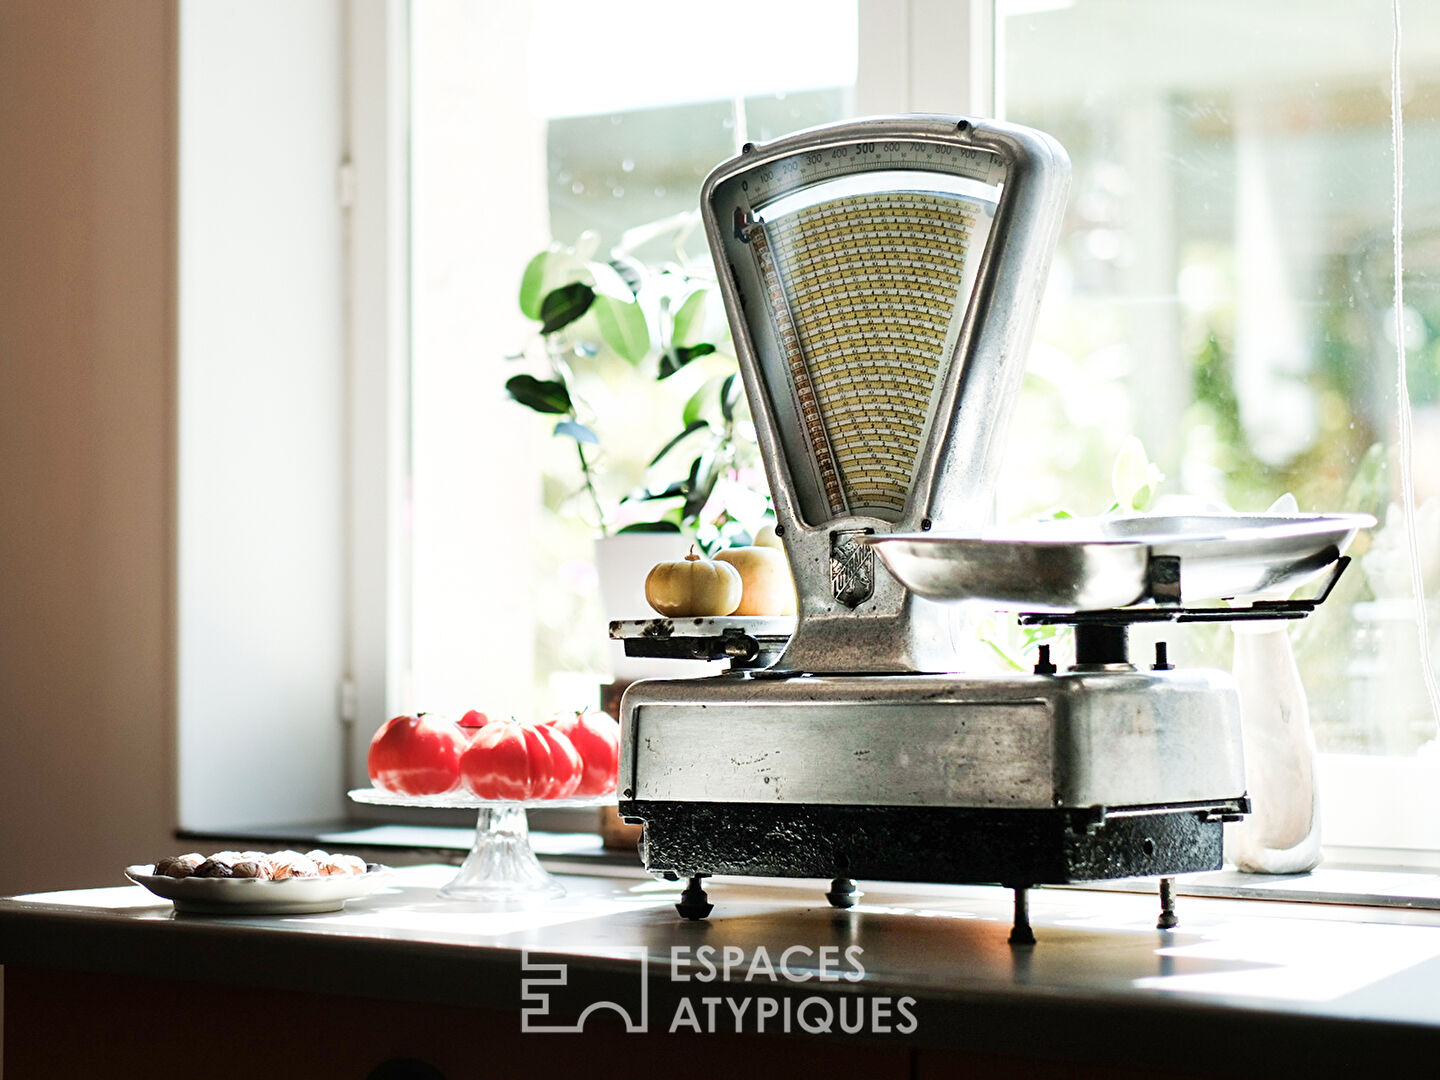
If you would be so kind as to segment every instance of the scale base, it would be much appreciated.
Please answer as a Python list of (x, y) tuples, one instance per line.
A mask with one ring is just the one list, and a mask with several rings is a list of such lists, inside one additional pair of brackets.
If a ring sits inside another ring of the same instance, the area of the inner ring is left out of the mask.
[(1222, 868), (1223, 820), (1246, 813), (1249, 801), (1238, 797), (1189, 806), (1023, 810), (981, 808), (621, 801), (621, 815), (646, 823), (640, 852), (647, 871), (683, 880), (714, 874), (1021, 886), (1077, 883), (1133, 877), (1160, 877)]
[(781, 676), (744, 672), (699, 679), (647, 680), (631, 684), (623, 696), (619, 793), (626, 800), (664, 804), (795, 807), (916, 807), (923, 816), (947, 810), (1047, 811), (1088, 807), (1172, 807), (1245, 794), (1238, 691), (1228, 673), (1203, 669), (1138, 671), (1124, 662), (1055, 674)]

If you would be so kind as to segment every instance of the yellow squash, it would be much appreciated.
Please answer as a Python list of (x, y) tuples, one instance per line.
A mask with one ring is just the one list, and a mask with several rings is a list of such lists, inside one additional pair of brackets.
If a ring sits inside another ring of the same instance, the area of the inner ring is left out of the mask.
[(742, 575), (735, 567), (723, 562), (713, 562), (698, 555), (693, 547), (683, 560), (658, 563), (648, 574), (645, 583), (646, 599), (657, 612), (670, 617), (691, 617), (722, 616), (732, 614), (741, 601), (743, 593)]
[(755, 536), (754, 545), (758, 547), (766, 547), (784, 551), (784, 543), (778, 534), (774, 525), (765, 524)]
[(772, 616), (795, 614), (797, 602), (796, 591), (784, 551), (772, 547), (752, 546), (727, 549), (716, 554), (716, 562), (731, 564), (738, 572), (743, 585), (743, 594), (732, 614), (741, 615)]

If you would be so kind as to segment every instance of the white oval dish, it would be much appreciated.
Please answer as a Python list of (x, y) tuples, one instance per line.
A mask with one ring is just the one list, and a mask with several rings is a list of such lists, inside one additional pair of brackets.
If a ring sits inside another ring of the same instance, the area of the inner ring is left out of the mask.
[(158, 896), (171, 901), (179, 913), (233, 915), (307, 914), (339, 911), (348, 900), (371, 894), (384, 884), (389, 875), (386, 867), (377, 867), (359, 875), (336, 875), (268, 881), (254, 878), (176, 878), (154, 874), (154, 864), (137, 864), (125, 868), (126, 877)]

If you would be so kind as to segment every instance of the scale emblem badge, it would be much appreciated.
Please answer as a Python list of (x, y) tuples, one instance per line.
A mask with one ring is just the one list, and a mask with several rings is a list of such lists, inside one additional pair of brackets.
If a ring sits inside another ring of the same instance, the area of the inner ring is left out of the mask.
[(871, 547), (859, 542), (859, 538), (871, 534), (873, 529), (834, 530), (831, 534), (831, 574), (832, 592), (837, 601), (852, 609), (871, 597), (874, 590), (874, 556)]

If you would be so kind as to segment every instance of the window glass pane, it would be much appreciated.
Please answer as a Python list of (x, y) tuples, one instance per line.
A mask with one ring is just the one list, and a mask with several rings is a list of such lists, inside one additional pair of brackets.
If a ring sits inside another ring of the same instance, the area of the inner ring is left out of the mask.
[[(744, 141), (764, 141), (849, 115), (849, 87), (844, 87), (645, 108), (612, 113), (551, 118), (545, 127), (551, 231), (556, 238), (573, 238), (590, 229), (598, 233), (602, 251), (619, 243), (625, 231), (678, 214), (698, 211), (700, 185), (714, 166), (734, 154)], [(703, 235), (697, 229), (687, 250), (697, 260), (707, 257)]]
[(550, 225), (554, 237), (572, 240), (588, 229), (597, 231), (604, 249), (613, 248), (627, 229), (697, 209), (699, 184), (713, 165), (734, 153), (733, 103), (727, 100), (631, 110), (607, 114), (552, 118), (547, 125), (547, 160)]
[[(532, 256), (552, 245), (599, 264), (621, 253), (655, 273), (672, 265), (704, 278), (709, 257), (698, 221), (699, 189), (705, 174), (749, 140), (767, 139), (850, 114), (856, 66), (856, 4), (814, 0), (748, 0), (725, 8), (644, 0), (605, 3), (554, 0), (498, 5), (476, 0), (428, 0), (412, 6), (413, 554), (413, 706), (433, 710), (479, 709), (525, 716), (593, 701), (608, 659), (593, 562), (594, 502), (576, 465), (578, 448), (598, 467), (593, 484), (612, 526), (637, 510), (616, 507), (623, 496), (650, 479), (645, 464), (682, 423), (681, 408), (709, 376), (734, 368), (724, 351), (724, 319), (717, 297), (698, 326), (721, 348), (662, 382), (655, 378), (658, 348), (633, 364), (576, 333), (565, 356), (584, 398), (580, 419), (599, 436), (599, 449), (551, 433), (558, 417), (538, 415), (507, 399), (504, 383), (517, 372), (545, 376), (545, 349), (517, 302), (522, 273)], [(671, 227), (644, 242), (637, 231), (667, 220)], [(765, 46), (747, 30), (738, 45), (734, 27), (764, 27)]]
[[(1007, 463), (1002, 512), (1012, 517), (1064, 508), (1076, 513), (1101, 513), (1111, 503), (1110, 466), (1124, 436), (1134, 432), (1166, 475), (1160, 494), (1258, 512), (1289, 491), (1305, 510), (1364, 510), (1382, 521), (1351, 550), (1356, 560), (1321, 614), (1294, 629), (1295, 642), (1322, 751), (1412, 754), (1436, 735), (1418, 666), (1420, 655), (1398, 501), (1396, 354), (1392, 301), (1391, 10), (1370, 0), (1322, 0), (1304, 7), (1225, 0), (1199, 5), (1154, 4), (1145, 0), (1082, 0), (1044, 5), (1001, 0), (1001, 96), (1008, 118), (1052, 132), (1069, 150), (1075, 167), (1071, 201)], [(1440, 6), (1409, 1), (1402, 7), (1405, 192), (1404, 348), (1415, 419), (1418, 517), (1427, 583), (1440, 586), (1440, 475), (1427, 467), (1440, 435), (1440, 188), (1429, 181), (1440, 167)], [(1186, 631), (1187, 660), (1227, 665), (1229, 634), (1219, 629)]]

